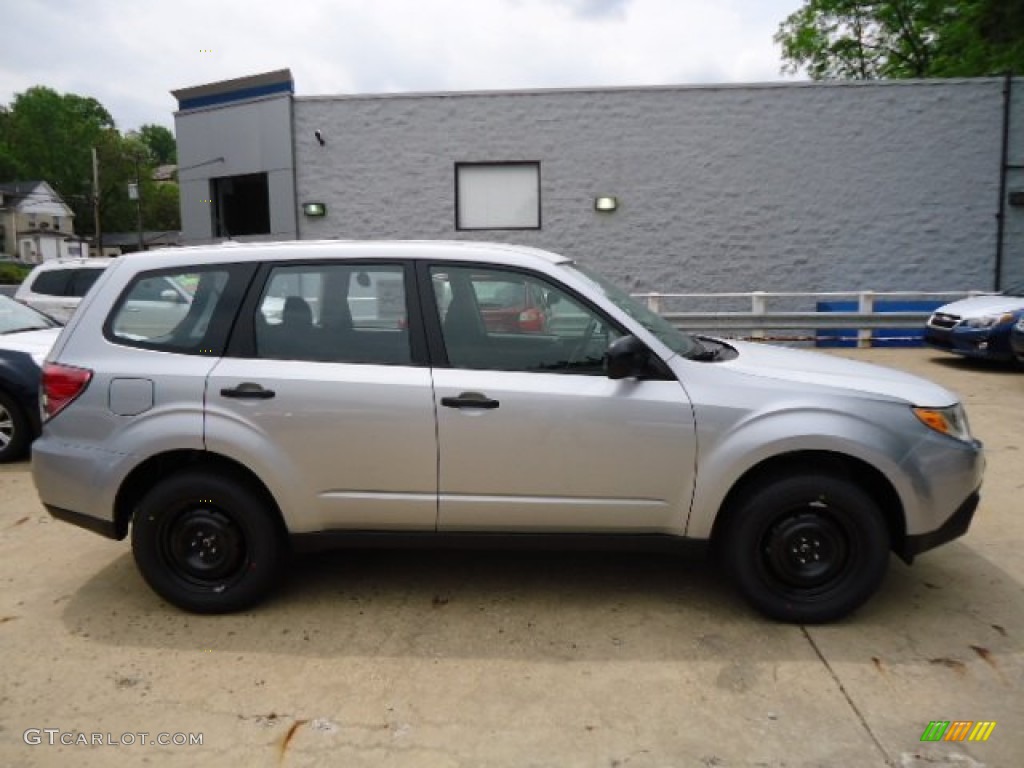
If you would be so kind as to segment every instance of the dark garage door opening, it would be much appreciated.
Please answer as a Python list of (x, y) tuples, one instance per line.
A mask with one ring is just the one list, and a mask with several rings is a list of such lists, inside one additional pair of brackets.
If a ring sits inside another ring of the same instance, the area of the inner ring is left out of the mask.
[(213, 202), (213, 229), (216, 237), (231, 237), (245, 235), (270, 234), (270, 222), (268, 181), (266, 172), (211, 179), (211, 198)]

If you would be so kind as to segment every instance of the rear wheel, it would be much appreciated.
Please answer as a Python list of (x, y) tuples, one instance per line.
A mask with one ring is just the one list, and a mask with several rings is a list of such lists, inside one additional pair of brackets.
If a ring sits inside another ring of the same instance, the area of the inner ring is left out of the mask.
[(6, 392), (0, 390), (0, 463), (5, 463), (17, 460), (24, 455), (31, 441), (29, 421), (24, 411), (15, 399)]
[(169, 602), (185, 610), (200, 613), (226, 613), (250, 607), (265, 597), (276, 583), (284, 555), (284, 538), (272, 509), (264, 497), (243, 480), (199, 471), (189, 471), (174, 475), (156, 485), (146, 494), (135, 513), (132, 531), (133, 554), (140, 572), (154, 591)]
[(887, 525), (876, 502), (852, 482), (828, 475), (809, 474), (782, 478), (764, 483), (743, 497), (730, 512), (724, 542), (724, 555), (740, 590), (752, 605), (771, 618), (797, 623), (822, 623), (842, 618), (860, 606), (877, 590), (887, 570), (890, 545)]

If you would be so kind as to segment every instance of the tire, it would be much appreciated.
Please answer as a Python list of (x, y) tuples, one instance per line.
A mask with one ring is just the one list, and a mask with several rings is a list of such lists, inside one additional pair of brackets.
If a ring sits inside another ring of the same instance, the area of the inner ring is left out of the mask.
[(889, 563), (890, 543), (888, 528), (879, 508), (871, 497), (850, 481), (823, 474), (794, 475), (766, 482), (744, 496), (728, 515), (723, 552), (726, 562), (743, 596), (757, 609), (770, 618), (791, 623), (823, 623), (846, 617), (876, 592), (885, 575)]
[(270, 504), (244, 480), (193, 470), (173, 475), (154, 486), (145, 496), (135, 511), (132, 532), (133, 555), (139, 571), (152, 589), (165, 600), (187, 611), (206, 614), (228, 613), (251, 607), (263, 599), (277, 583), (285, 553), (284, 533)]
[(32, 439), (31, 430), (28, 418), (23, 409), (15, 399), (5, 391), (0, 391), (0, 463), (6, 463), (18, 460), (24, 456)]

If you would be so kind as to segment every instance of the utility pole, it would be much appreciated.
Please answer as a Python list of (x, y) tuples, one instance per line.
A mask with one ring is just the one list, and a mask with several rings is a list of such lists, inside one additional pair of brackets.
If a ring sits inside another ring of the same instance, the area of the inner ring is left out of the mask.
[(135, 200), (137, 209), (137, 219), (138, 249), (140, 252), (144, 250), (144, 244), (142, 220), (142, 191), (140, 175), (140, 156), (136, 153), (134, 157), (136, 176), (135, 184), (128, 184), (129, 198)]
[(98, 156), (96, 147), (92, 147), (93, 185), (94, 230), (94, 240), (97, 251), (97, 256), (102, 256), (103, 252), (102, 243), (102, 235), (100, 219), (100, 202), (99, 169)]

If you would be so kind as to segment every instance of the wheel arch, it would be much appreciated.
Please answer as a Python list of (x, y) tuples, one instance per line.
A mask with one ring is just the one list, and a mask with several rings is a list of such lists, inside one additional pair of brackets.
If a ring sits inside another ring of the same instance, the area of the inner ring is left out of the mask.
[(771, 479), (789, 475), (821, 473), (852, 481), (864, 490), (875, 502), (883, 514), (889, 533), (891, 548), (898, 553), (906, 536), (905, 510), (897, 490), (882, 472), (864, 460), (839, 452), (819, 450), (791, 452), (770, 457), (752, 466), (733, 484), (717, 510), (711, 532), (712, 544), (720, 542), (729, 523), (729, 519), (741, 501), (758, 487)]
[(272, 513), (283, 535), (287, 533), (281, 509), (273, 495), (258, 475), (242, 463), (223, 455), (200, 450), (182, 449), (156, 455), (139, 464), (129, 473), (119, 487), (114, 503), (114, 521), (116, 538), (120, 540), (126, 537), (131, 519), (138, 504), (146, 493), (161, 479), (183, 470), (201, 470), (229, 476), (248, 485), (263, 497)]

